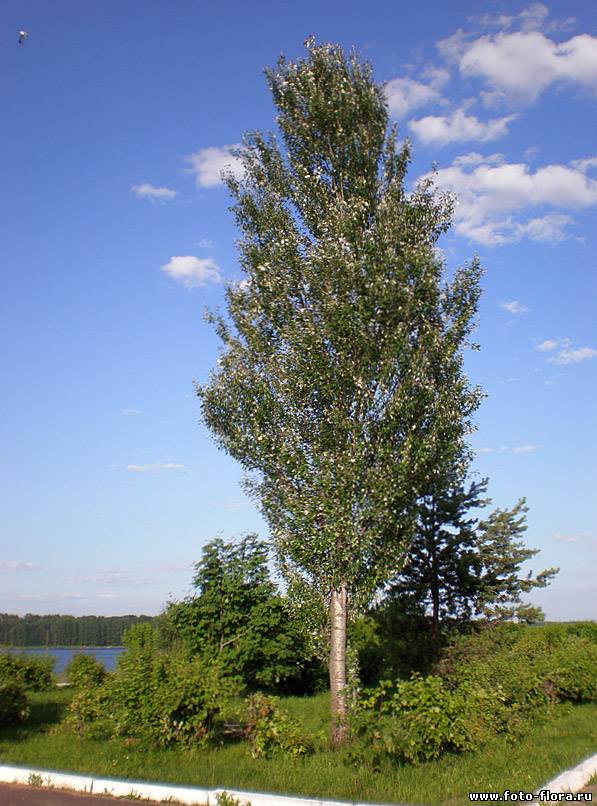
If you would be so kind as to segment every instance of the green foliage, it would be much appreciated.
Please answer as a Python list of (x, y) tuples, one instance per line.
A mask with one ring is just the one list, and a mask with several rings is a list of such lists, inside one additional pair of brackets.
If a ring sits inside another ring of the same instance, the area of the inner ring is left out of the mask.
[(29, 710), (25, 688), (21, 683), (4, 680), (0, 680), (0, 726), (14, 725), (25, 720), (29, 714)]
[(65, 725), (86, 737), (127, 737), (158, 746), (165, 746), (173, 744), (200, 745), (218, 736), (222, 728), (224, 713), (240, 690), (239, 680), (223, 674), (216, 664), (209, 664), (180, 650), (167, 652), (159, 649), (159, 635), (151, 625), (140, 625), (131, 629), (125, 636), (127, 651), (119, 659), (115, 672), (107, 675), (102, 683), (82, 689), (72, 701)]
[(16, 682), (20, 684), (28, 691), (45, 691), (55, 687), (55, 680), (52, 672), (55, 662), (55, 658), (47, 656), (16, 655), (9, 653), (0, 653), (0, 682)]
[(73, 656), (66, 668), (65, 672), (71, 684), (77, 688), (90, 687), (102, 683), (106, 675), (105, 667), (95, 658), (84, 653), (80, 653)]
[(503, 690), (506, 704), (527, 715), (535, 713), (543, 707), (559, 700), (586, 701), (595, 700), (597, 692), (597, 640), (577, 635), (578, 627), (569, 628), (565, 625), (541, 625), (529, 627), (517, 623), (484, 629), (474, 634), (456, 640), (442, 663), (441, 670), (443, 675), (455, 685), (466, 681), (490, 689), (499, 685)]
[(294, 720), (280, 707), (278, 698), (266, 696), (262, 694), (253, 694), (247, 700), (245, 735), (251, 741), (252, 754), (254, 758), (264, 757), (268, 758), (277, 753), (281, 753), (294, 758), (305, 757), (313, 752), (313, 745), (303, 734), (299, 724)]
[(384, 682), (361, 699), (352, 718), (352, 728), (356, 743), (351, 752), (352, 760), (378, 767), (383, 757), (415, 764), (437, 758), (443, 753), (468, 751), (480, 747), (497, 729), (500, 724), (503, 730), (508, 723), (504, 718), (502, 696), (499, 687), (492, 692), (469, 685), (451, 688), (439, 677), (414, 675), (409, 681)]
[(483, 629), (472, 635), (459, 637), (454, 641), (440, 667), (442, 674), (423, 677), (416, 674), (408, 681), (384, 682), (361, 696), (352, 718), (354, 745), (350, 756), (360, 763), (377, 766), (386, 758), (416, 763), (435, 758), (446, 752), (463, 752), (482, 747), (493, 735), (504, 734), (510, 738), (519, 736), (535, 722), (552, 716), (555, 703), (567, 701), (594, 701), (597, 697), (597, 642), (575, 633), (589, 634), (593, 630), (577, 625), (551, 625), (531, 627), (520, 624), (506, 624)]
[(202, 559), (196, 564), (196, 574), (193, 582), (197, 594), (177, 603), (171, 603), (165, 612), (163, 630), (170, 641), (181, 641), (192, 654), (197, 654), (207, 663), (216, 663), (222, 668), (233, 669), (249, 688), (261, 688), (273, 691), (305, 693), (312, 692), (322, 674), (322, 666), (316, 659), (310, 647), (304, 626), (291, 610), (288, 600), (279, 595), (269, 575), (267, 564), (268, 550), (266, 544), (257, 540), (256, 535), (248, 535), (237, 543), (215, 539), (204, 547)]

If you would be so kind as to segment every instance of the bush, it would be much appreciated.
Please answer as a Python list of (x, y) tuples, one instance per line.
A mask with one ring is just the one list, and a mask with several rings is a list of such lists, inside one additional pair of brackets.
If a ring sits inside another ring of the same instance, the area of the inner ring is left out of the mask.
[(363, 763), (371, 763), (375, 766), (385, 757), (414, 764), (436, 758), (445, 752), (462, 752), (480, 747), (496, 730), (496, 726), (506, 726), (503, 698), (500, 688), (491, 692), (466, 684), (451, 690), (440, 677), (413, 675), (410, 681), (384, 682), (361, 699), (351, 719), (352, 731), (355, 742), (351, 755), (353, 760)]
[(257, 693), (248, 697), (246, 701), (246, 723), (244, 731), (252, 746), (252, 754), (254, 758), (263, 757), (268, 758), (275, 754), (280, 753), (296, 758), (303, 757), (313, 752), (313, 744), (303, 736), (299, 725), (280, 707), (278, 698)]
[(217, 665), (209, 665), (183, 651), (164, 651), (158, 648), (158, 634), (151, 625), (140, 625), (131, 629), (124, 638), (128, 651), (120, 657), (115, 672), (107, 675), (101, 684), (84, 686), (71, 702), (64, 727), (76, 730), (79, 735), (92, 738), (117, 736), (135, 738), (156, 746), (203, 744), (221, 733), (226, 713), (233, 697), (241, 691), (238, 680), (224, 675)]
[[(528, 627), (523, 625), (510, 624), (492, 628), (457, 640), (450, 649), (441, 667), (442, 674), (451, 685), (458, 685), (466, 681), (490, 690), (501, 685), (507, 705), (517, 709), (527, 717), (540, 715), (542, 708), (561, 700), (588, 701), (597, 698), (597, 644), (589, 637), (582, 637), (573, 629), (576, 625), (555, 624)], [(590, 630), (583, 630), (580, 635), (591, 636)]]
[(98, 685), (103, 682), (106, 676), (106, 671), (103, 665), (95, 658), (89, 655), (81, 653), (74, 655), (65, 670), (67, 676), (71, 684), (76, 688), (91, 687)]
[(27, 718), (29, 711), (25, 689), (21, 684), (14, 682), (0, 682), (0, 726), (4, 726), (17, 724)]
[(576, 625), (556, 625), (532, 626), (509, 624), (482, 629), (477, 633), (456, 639), (440, 665), (441, 675), (424, 677), (414, 674), (410, 680), (384, 683), (362, 696), (352, 717), (353, 746), (352, 760), (377, 765), (385, 757), (415, 763), (435, 758), (446, 752), (462, 752), (482, 746), (493, 734), (519, 735), (535, 720), (549, 717), (553, 712), (552, 706), (559, 701), (589, 701), (597, 698), (597, 645), (589, 628), (578, 630)]
[(551, 658), (549, 676), (557, 692), (559, 699), (580, 702), (597, 700), (597, 644), (590, 640), (570, 634), (555, 651)]
[(49, 656), (14, 655), (9, 653), (0, 653), (0, 682), (19, 682), (26, 691), (45, 691), (55, 687), (55, 680), (52, 673), (56, 659)]

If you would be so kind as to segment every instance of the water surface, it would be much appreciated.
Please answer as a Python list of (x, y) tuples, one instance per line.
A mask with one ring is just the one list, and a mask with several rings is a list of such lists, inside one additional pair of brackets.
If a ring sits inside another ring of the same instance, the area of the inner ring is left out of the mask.
[(9, 652), (15, 654), (24, 654), (38, 656), (51, 656), (56, 659), (54, 670), (54, 674), (59, 674), (64, 671), (73, 656), (80, 654), (86, 654), (94, 657), (103, 664), (107, 671), (113, 671), (117, 660), (120, 654), (125, 651), (123, 647), (57, 647), (37, 648), (25, 647), (21, 648), (17, 647), (11, 647), (9, 648), (0, 648), (0, 652)]

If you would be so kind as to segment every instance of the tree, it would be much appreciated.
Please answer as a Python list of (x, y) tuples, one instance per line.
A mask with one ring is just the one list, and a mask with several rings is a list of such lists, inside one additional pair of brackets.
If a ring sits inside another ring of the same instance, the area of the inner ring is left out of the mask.
[(390, 586), (387, 595), (387, 605), (394, 603), (403, 614), (424, 615), (429, 609), (431, 618), (431, 642), (436, 652), (440, 641), (440, 622), (447, 618), (466, 622), (475, 612), (475, 602), (479, 595), (479, 581), (480, 559), (477, 545), (478, 535), (476, 531), (478, 520), (470, 515), (470, 510), (484, 506), (489, 502), (481, 497), (487, 490), (487, 479), (467, 484), (452, 472), (447, 480), (435, 478), (434, 482), (417, 503), (417, 519), (416, 532), (405, 564)]
[(267, 565), (268, 547), (253, 535), (248, 535), (237, 543), (216, 539), (204, 546), (202, 559), (197, 563), (193, 585), (197, 593), (180, 602), (170, 604), (164, 614), (162, 632), (171, 640), (179, 640), (194, 654), (198, 654), (207, 661), (217, 661), (223, 670), (241, 677), (249, 687), (296, 693), (309, 693), (316, 683), (320, 666), (310, 652), (307, 637), (298, 621), (293, 618), (287, 601), (279, 595), (275, 585), (270, 578)]
[(227, 175), (241, 238), (238, 252), (247, 279), (227, 291), (228, 317), (210, 315), (225, 348), (208, 382), (197, 389), (204, 419), (220, 446), (241, 462), (248, 474), (247, 484), (266, 517), (283, 573), (316, 593), (328, 606), (330, 643), (329, 658), (333, 744), (340, 744), (345, 736), (346, 690), (346, 630), (348, 613), (366, 604), (402, 560), (410, 542), (416, 501), (432, 468), (451, 466), (467, 453), (465, 438), (480, 400), (480, 390), (470, 387), (462, 371), (462, 351), (471, 332), (479, 294), (480, 269), (477, 260), (457, 271), (450, 282), (442, 282), (444, 267), (435, 243), (450, 226), (451, 198), (436, 194), (429, 180), (408, 195), (403, 184), (410, 156), (408, 144), (397, 149), (395, 129), (388, 131), (388, 113), (383, 87), (373, 80), (371, 67), (333, 45), (319, 45), (307, 40), (307, 57), (294, 63), (283, 58), (266, 75), (277, 110), (281, 139), (256, 132), (246, 135), (239, 156), (246, 172), (243, 180)]
[(417, 533), (412, 543), (407, 562), (389, 588), (386, 607), (396, 606), (402, 612), (420, 615), (429, 610), (431, 614), (431, 640), (437, 654), (440, 638), (440, 621), (468, 622), (477, 615), (499, 620), (516, 618), (528, 621), (540, 618), (540, 610), (521, 604), (521, 596), (536, 588), (545, 587), (559, 570), (552, 568), (544, 570), (535, 576), (530, 572), (525, 576), (521, 575), (521, 565), (536, 555), (539, 550), (527, 549), (521, 539), (527, 527), (525, 499), (520, 499), (512, 509), (495, 509), (484, 522), (470, 515), (471, 510), (487, 506), (492, 501), (481, 497), (487, 490), (488, 479), (468, 484), (453, 479), (450, 487), (437, 486), (420, 499), (418, 506)]

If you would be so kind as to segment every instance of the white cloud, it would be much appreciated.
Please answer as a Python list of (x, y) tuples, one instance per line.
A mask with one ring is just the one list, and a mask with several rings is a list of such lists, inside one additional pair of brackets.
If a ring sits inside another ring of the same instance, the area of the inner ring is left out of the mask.
[(582, 348), (572, 349), (567, 348), (561, 349), (556, 353), (558, 354), (547, 359), (548, 362), (558, 365), (566, 365), (575, 363), (579, 363), (592, 358), (597, 357), (597, 349), (586, 347)]
[(213, 240), (206, 238), (201, 238), (196, 244), (202, 248), (212, 249), (215, 248), (215, 243)]
[(434, 70), (427, 73), (430, 79), (428, 84), (406, 77), (396, 78), (386, 83), (385, 92), (390, 114), (398, 118), (403, 117), (415, 109), (432, 104), (444, 102), (438, 89), (445, 84), (449, 77), (449, 72), (442, 70)]
[(573, 543), (591, 541), (594, 539), (594, 535), (590, 532), (579, 532), (581, 533), (566, 534), (554, 533), (553, 539), (560, 542)]
[(526, 454), (534, 452), (538, 450), (540, 446), (535, 444), (525, 444), (518, 446), (502, 446), (499, 451), (506, 452), (510, 452), (516, 454)]
[(551, 351), (557, 348), (558, 344), (556, 340), (551, 339), (547, 339), (542, 342), (536, 346), (536, 350), (543, 352)]
[(216, 262), (213, 258), (199, 258), (195, 256), (190, 255), (186, 256), (172, 256), (168, 262), (160, 268), (170, 277), (188, 288), (201, 287), (209, 283), (217, 283), (221, 281), (220, 269)]
[(144, 183), (142, 184), (131, 186), (131, 191), (140, 197), (148, 198), (152, 200), (170, 200), (174, 198), (178, 195), (177, 191), (164, 187), (157, 187), (148, 183)]
[(597, 168), (597, 157), (588, 157), (585, 158), (574, 160), (570, 163), (571, 166), (580, 172), (585, 173), (592, 168)]
[(479, 454), (485, 454), (493, 452), (493, 449), (489, 447), (483, 447), (476, 449), (476, 453)]
[(475, 116), (466, 114), (465, 109), (458, 109), (448, 116), (429, 116), (416, 120), (409, 121), (408, 127), (421, 141), (425, 145), (431, 144), (444, 145), (449, 143), (471, 141), (486, 142), (497, 139), (505, 135), (508, 130), (508, 126), (517, 116), (513, 115), (481, 121)]
[[(498, 153), (485, 157), (473, 152), (456, 158), (451, 166), (438, 170), (435, 180), (440, 188), (454, 192), (458, 200), (454, 216), (455, 228), (458, 233), (485, 245), (498, 245), (517, 242), (524, 238), (533, 240), (557, 242), (567, 237), (567, 227), (575, 222), (570, 216), (561, 212), (561, 208), (580, 209), (597, 204), (597, 181), (572, 166), (555, 164), (541, 167), (533, 172), (527, 163), (506, 163)], [(551, 212), (525, 220), (516, 220), (513, 214), (526, 209), (546, 207), (560, 208), (560, 211)]]
[(528, 312), (529, 309), (518, 301), (514, 300), (509, 302), (501, 302), (500, 305), (503, 309), (514, 315), (522, 314)]
[(140, 414), (141, 412), (140, 410), (133, 408), (126, 408), (121, 410), (121, 413), (126, 416), (135, 416)]
[(138, 577), (123, 569), (104, 569), (85, 576), (75, 578), (73, 581), (80, 584), (97, 583), (107, 585), (139, 585), (152, 584), (156, 582), (156, 578), (146, 577)]
[(230, 171), (238, 178), (242, 178), (244, 171), (241, 160), (230, 152), (241, 147), (238, 143), (222, 147), (210, 147), (198, 150), (184, 158), (190, 165), (190, 172), (194, 174), (196, 183), (198, 187), (212, 188), (222, 183), (222, 172)]
[(39, 569), (41, 566), (28, 561), (23, 561), (10, 560), (6, 561), (0, 561), (0, 571), (8, 571), (13, 572), (30, 571)]
[(472, 41), (461, 31), (439, 44), (440, 50), (444, 56), (457, 62), (461, 75), (483, 79), (503, 100), (516, 104), (530, 103), (551, 85), (561, 82), (575, 84), (593, 91), (597, 83), (597, 38), (586, 34), (575, 36), (564, 42), (558, 43), (536, 30), (529, 29), (510, 33), (500, 32), (494, 35), (485, 35)]
[(536, 30), (541, 28), (547, 31), (560, 31), (569, 28), (576, 21), (574, 17), (559, 21), (557, 20), (549, 21), (549, 10), (543, 3), (533, 3), (516, 15), (493, 15), (488, 13), (470, 17), (468, 21), (483, 29), (491, 28), (505, 30), (513, 28), (519, 28), (524, 31)]
[(139, 473), (143, 473), (158, 470), (180, 470), (184, 469), (184, 465), (179, 463), (171, 462), (161, 463), (157, 463), (145, 464), (141, 465), (135, 464), (131, 464), (127, 465), (127, 470)]

